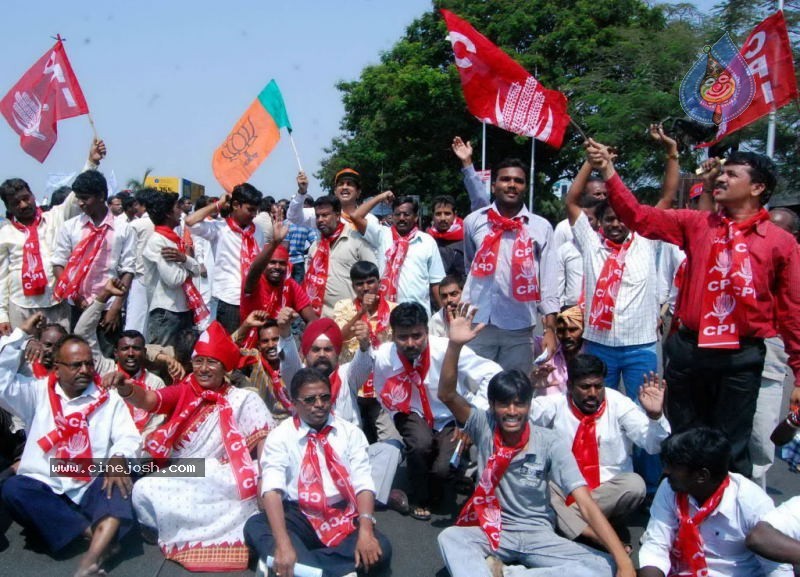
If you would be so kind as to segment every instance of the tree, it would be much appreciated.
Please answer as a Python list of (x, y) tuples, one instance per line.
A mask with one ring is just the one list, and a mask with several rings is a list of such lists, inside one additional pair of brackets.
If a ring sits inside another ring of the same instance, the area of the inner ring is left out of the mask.
[(126, 184), (126, 187), (134, 192), (145, 188), (145, 183), (148, 177), (152, 172), (152, 168), (147, 168), (141, 180), (138, 180), (134, 178), (129, 179)]
[[(566, 3), (555, 0), (496, 0), (492, 2), (451, 0), (436, 2), (436, 8), (445, 7), (465, 19), (529, 70), (547, 87), (565, 91), (570, 101), (571, 116), (587, 133), (620, 148), (619, 171), (633, 184), (651, 183), (662, 172), (663, 160), (646, 138), (646, 126), (667, 117), (682, 116), (677, 97), (679, 82), (703, 43), (701, 31), (703, 19), (686, 7), (680, 12), (669, 12), (639, 0), (582, 0)], [(339, 83), (345, 109), (341, 136), (332, 141), (317, 177), (328, 184), (337, 170), (349, 164), (363, 173), (366, 194), (377, 191), (381, 172), (385, 188), (426, 198), (443, 193), (456, 194), (465, 205), (458, 165), (448, 147), (456, 133), (477, 145), (481, 127), (466, 109), (446, 30), (438, 11), (430, 11), (414, 21), (393, 48), (382, 55), (379, 64), (365, 68), (357, 81)], [(557, 179), (576, 173), (582, 159), (582, 138), (570, 131), (560, 152), (538, 142), (536, 149), (536, 208), (552, 219), (561, 218), (550, 189)], [(487, 138), (489, 164), (509, 155), (530, 159), (530, 141), (489, 126)], [(695, 166), (693, 159), (686, 158), (687, 165)]]

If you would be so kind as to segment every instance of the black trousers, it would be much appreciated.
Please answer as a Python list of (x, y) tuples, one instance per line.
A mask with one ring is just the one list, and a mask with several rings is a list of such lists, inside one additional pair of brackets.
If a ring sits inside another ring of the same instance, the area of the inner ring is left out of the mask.
[(667, 383), (666, 414), (674, 434), (699, 426), (708, 426), (720, 430), (730, 440), (733, 456), (730, 470), (749, 477), (752, 473), (752, 464), (749, 452), (749, 443), (764, 364), (766, 350), (763, 340), (754, 338), (742, 339), (738, 350), (699, 348), (696, 333), (681, 329), (669, 337), (665, 346), (665, 361), (664, 377)]
[(455, 427), (455, 422), (450, 422), (438, 432), (431, 429), (423, 418), (412, 411), (408, 414), (398, 413), (394, 416), (395, 425), (402, 437), (405, 445), (409, 483), (411, 491), (410, 498), (414, 504), (426, 507), (436, 503), (441, 497), (444, 482), (452, 479), (454, 473), (449, 464), (450, 459), (457, 443), (451, 440)]
[[(355, 553), (358, 536), (357, 528), (335, 547), (326, 547), (319, 539), (313, 527), (300, 510), (296, 502), (283, 501), (287, 529), (299, 563), (323, 569), (324, 577), (339, 577), (355, 571)], [(260, 512), (248, 519), (244, 527), (245, 541), (250, 548), (255, 550), (261, 559), (274, 555), (275, 547), (275, 540), (265, 513)], [(391, 545), (387, 538), (375, 528), (374, 534), (380, 545), (382, 553), (379, 563), (371, 570), (370, 574), (379, 572), (390, 564), (392, 553)]]
[(217, 308), (216, 319), (225, 329), (228, 334), (233, 334), (240, 325), (240, 309), (239, 305), (233, 305), (218, 299)]

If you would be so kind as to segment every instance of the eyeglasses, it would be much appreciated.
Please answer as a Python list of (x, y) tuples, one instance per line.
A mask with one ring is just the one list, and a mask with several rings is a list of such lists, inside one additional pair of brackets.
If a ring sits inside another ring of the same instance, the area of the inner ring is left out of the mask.
[(207, 357), (196, 357), (191, 359), (191, 366), (199, 368), (205, 366), (209, 368), (215, 369), (221, 366), (222, 364), (221, 362), (215, 359)]
[(330, 393), (323, 393), (325, 394), (313, 395), (309, 396), (295, 399), (305, 405), (312, 406), (316, 404), (318, 400), (322, 402), (322, 404), (327, 404), (331, 402), (332, 396)]
[(73, 371), (77, 371), (84, 367), (91, 370), (94, 370), (94, 364), (93, 360), (89, 360), (85, 361), (80, 361), (69, 363), (58, 361), (55, 363), (67, 367)]

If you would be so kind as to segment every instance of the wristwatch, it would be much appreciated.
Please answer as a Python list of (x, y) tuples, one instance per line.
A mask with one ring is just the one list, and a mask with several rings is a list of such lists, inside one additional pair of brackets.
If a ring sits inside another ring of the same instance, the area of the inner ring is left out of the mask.
[(363, 513), (359, 515), (359, 519), (366, 519), (372, 522), (373, 526), (377, 524), (377, 520), (374, 515), (367, 513)]

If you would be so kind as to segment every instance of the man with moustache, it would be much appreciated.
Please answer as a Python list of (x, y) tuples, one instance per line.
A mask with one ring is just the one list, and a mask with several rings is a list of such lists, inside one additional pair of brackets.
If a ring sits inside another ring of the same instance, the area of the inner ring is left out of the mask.
[(464, 278), (466, 272), (464, 265), (464, 234), (463, 221), (455, 212), (455, 199), (448, 195), (441, 195), (434, 198), (431, 202), (433, 213), (432, 225), (427, 230), (428, 234), (436, 241), (446, 275)]
[[(503, 564), (525, 566), (518, 574), (560, 574), (579, 577), (616, 576), (633, 577), (636, 571), (621, 542), (592, 497), (566, 441), (555, 432), (535, 425), (529, 419), (533, 389), (525, 374), (515, 370), (501, 372), (490, 379), (487, 392), (489, 404), (488, 410), (476, 408), (457, 391), (460, 357), (465, 347), (483, 328), (484, 324), (472, 325), (476, 312), (465, 303), (451, 321), (449, 337), (438, 387), (438, 396), (472, 439), (478, 451), (479, 481), (474, 493), (461, 512), (455, 526), (445, 529), (438, 537), (441, 554), (452, 577), (495, 577), (503, 575)], [(548, 483), (554, 483), (574, 499), (592, 530), (613, 557), (559, 536), (554, 531), (555, 514), (550, 504)]]
[(448, 275), (439, 283), (438, 290), (441, 303), (441, 308), (431, 316), (429, 323), (429, 333), (431, 336), (444, 337), (448, 336), (449, 320), (453, 315), (458, 305), (461, 301), (464, 283), (463, 278)]
[(676, 244), (687, 253), (687, 266), (676, 309), (682, 326), (667, 339), (664, 351), (670, 360), (663, 373), (669, 388), (667, 411), (673, 431), (680, 432), (699, 425), (707, 425), (720, 429), (731, 442), (733, 454), (732, 470), (745, 475), (753, 474), (749, 445), (765, 359), (764, 339), (776, 336), (780, 330), (795, 378), (791, 401), (800, 404), (800, 254), (793, 236), (771, 223), (764, 207), (776, 184), (775, 164), (769, 159), (754, 153), (738, 151), (730, 154), (712, 186), (713, 197), (721, 209), (716, 213), (681, 210), (661, 210), (639, 204), (615, 172), (611, 153), (606, 146), (589, 139), (586, 145), (590, 162), (606, 180), (610, 203), (621, 220), (638, 234)]
[[(26, 377), (17, 373), (23, 351), (35, 328), (44, 318), (42, 313), (36, 313), (13, 331), (0, 352), (0, 405), (23, 419), (28, 437), (16, 475), (5, 481), (2, 488), (2, 501), (14, 520), (43, 539), (50, 553), (58, 553), (81, 536), (90, 539), (88, 551), (82, 556), (75, 573), (77, 577), (103, 575), (102, 564), (118, 550), (116, 544), (136, 525), (130, 499), (132, 481), (127, 475), (90, 477), (87, 463), (92, 459), (108, 459), (109, 466), (124, 468), (126, 459), (136, 457), (141, 440), (129, 412), (120, 398), (100, 387), (89, 345), (80, 337), (69, 335), (60, 341), (55, 352), (55, 369), (45, 378)], [(60, 460), (64, 466), (63, 473), (52, 469), (53, 460)]]
[[(556, 324), (556, 332), (558, 340), (558, 348), (552, 358), (544, 362), (534, 366), (530, 376), (534, 387), (536, 396), (547, 395), (559, 395), (565, 393), (567, 389), (568, 375), (567, 367), (570, 360), (583, 351), (584, 316), (581, 307), (575, 306), (558, 313)], [(534, 340), (534, 354), (538, 357), (542, 352), (542, 337), (536, 336)]]

